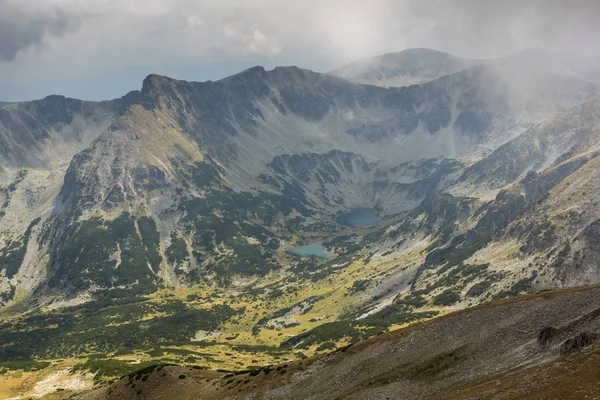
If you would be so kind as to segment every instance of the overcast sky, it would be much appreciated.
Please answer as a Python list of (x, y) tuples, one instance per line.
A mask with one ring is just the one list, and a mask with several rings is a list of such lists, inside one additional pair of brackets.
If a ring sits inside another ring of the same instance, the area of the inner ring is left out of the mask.
[(494, 57), (530, 47), (600, 54), (600, 0), (282, 0), (0, 0), (0, 100), (27, 100), (55, 93), (91, 100), (119, 97), (128, 91), (140, 88), (142, 79), (151, 72), (188, 80), (215, 80), (254, 65), (262, 65), (269, 68), (279, 65), (295, 65), (323, 72), (358, 58), (415, 47), (426, 47), (474, 58)]

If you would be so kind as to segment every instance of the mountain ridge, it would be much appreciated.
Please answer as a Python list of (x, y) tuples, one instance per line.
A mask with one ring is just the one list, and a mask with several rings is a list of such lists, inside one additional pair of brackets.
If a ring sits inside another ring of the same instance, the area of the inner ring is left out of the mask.
[(342, 77), (362, 83), (370, 84), (387, 87), (400, 86), (408, 86), (433, 80), (480, 63), (476, 60), (460, 58), (447, 53), (423, 48), (409, 49), (398, 52), (388, 53), (378, 56), (365, 58), (327, 72), (332, 75)]

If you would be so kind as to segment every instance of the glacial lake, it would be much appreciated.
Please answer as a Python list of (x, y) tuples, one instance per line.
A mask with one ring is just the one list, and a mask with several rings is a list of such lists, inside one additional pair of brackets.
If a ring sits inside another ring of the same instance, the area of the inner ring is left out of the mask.
[[(381, 220), (374, 209), (365, 207), (355, 208), (337, 217), (335, 222), (353, 228), (377, 224), (381, 221)], [(315, 242), (306, 245), (294, 247), (286, 251), (294, 256), (306, 258), (309, 257), (321, 259), (329, 259), (334, 257), (334, 254), (326, 249), (321, 242)]]
[(348, 212), (341, 215), (336, 218), (336, 222), (340, 224), (354, 228), (359, 227), (371, 225), (378, 224), (381, 220), (374, 209), (365, 207), (361, 207), (352, 209)]
[(335, 255), (330, 252), (323, 246), (321, 242), (317, 242), (309, 244), (302, 246), (298, 246), (291, 249), (287, 252), (295, 256), (302, 257), (310, 257), (322, 259), (327, 259), (331, 258)]

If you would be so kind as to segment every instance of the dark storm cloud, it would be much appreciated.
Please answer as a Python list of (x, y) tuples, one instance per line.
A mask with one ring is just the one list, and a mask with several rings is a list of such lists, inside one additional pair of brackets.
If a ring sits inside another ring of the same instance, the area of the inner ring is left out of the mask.
[(43, 44), (44, 37), (48, 35), (59, 36), (75, 28), (80, 20), (57, 7), (39, 7), (33, 2), (22, 0), (18, 2), (10, 0), (0, 0), (0, 60), (13, 61), (19, 52), (32, 46), (39, 46)]

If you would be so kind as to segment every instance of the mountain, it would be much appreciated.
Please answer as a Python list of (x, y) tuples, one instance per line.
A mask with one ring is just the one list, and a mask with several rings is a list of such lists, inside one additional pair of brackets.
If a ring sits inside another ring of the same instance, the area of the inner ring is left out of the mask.
[(476, 65), (481, 61), (461, 58), (442, 52), (422, 48), (420, 49), (409, 49), (394, 53), (390, 53), (375, 57), (365, 58), (341, 67), (330, 72), (330, 74), (359, 83), (387, 87), (400, 87), (427, 82), (459, 71)]
[(390, 53), (373, 57), (364, 58), (329, 72), (329, 74), (343, 78), (357, 83), (374, 85), (384, 87), (399, 87), (425, 83), (441, 77), (480, 65), (485, 65), (507, 70), (508, 75), (515, 79), (522, 69), (559, 75), (568, 75), (594, 82), (600, 82), (600, 59), (592, 56), (566, 52), (553, 52), (536, 48), (530, 48), (522, 51), (493, 59), (483, 59), (477, 60), (458, 57), (445, 53), (428, 49), (409, 49), (394, 53)]
[(465, 178), (473, 180), (474, 184), (481, 186), (489, 179), (494, 187), (501, 187), (525, 177), (526, 173), (530, 171), (538, 172), (560, 163), (572, 157), (586, 153), (600, 146), (598, 135), (600, 131), (600, 98), (595, 97), (577, 106), (558, 114), (554, 117), (527, 130), (522, 134), (501, 146), (488, 156), (479, 161), (468, 169), (465, 173)]
[[(127, 97), (128, 105), (102, 115), (88, 113), (94, 121), (104, 121), (104, 125), (88, 131), (89, 121), (78, 122), (94, 141), (75, 136), (84, 149), (73, 157), (62, 185), (49, 210), (13, 240), (2, 255), (14, 262), (29, 259), (40, 277), (47, 273), (49, 289), (74, 291), (127, 285), (135, 282), (152, 291), (161, 279), (171, 283), (208, 271), (217, 272), (215, 279), (230, 279), (239, 272), (263, 275), (276, 267), (267, 261), (278, 247), (276, 231), (295, 231), (286, 225), (289, 214), (298, 213), (304, 219), (366, 205), (379, 207), (384, 214), (401, 213), (417, 206), (429, 193), (443, 189), (448, 179), (462, 168), (460, 162), (436, 164), (430, 178), (414, 180), (399, 166), (416, 158), (454, 157), (471, 153), (502, 140), (496, 136), (518, 129), (596, 94), (598, 88), (587, 82), (563, 76), (530, 76), (529, 92), (516, 101), (501, 72), (485, 67), (477, 67), (418, 86), (388, 89), (366, 86), (292, 67), (267, 71), (257, 67), (217, 82), (190, 83), (152, 75), (145, 79), (141, 93)], [(54, 140), (73, 140), (69, 128), (74, 120), (67, 111), (58, 121), (49, 120), (39, 134), (32, 128), (28, 131), (34, 139), (26, 153), (39, 158), (29, 162), (46, 162), (46, 142)], [(96, 248), (98, 253), (83, 251), (88, 256), (86, 273), (79, 271), (80, 251), (87, 248), (77, 231), (84, 230), (111, 230), (123, 222), (131, 235), (106, 236), (107, 242)], [(235, 250), (235, 237), (257, 238), (258, 244), (245, 244), (237, 251), (250, 253), (245, 257), (230, 251), (217, 263), (214, 258), (216, 245)], [(29, 257), (13, 257), (16, 248), (25, 250), (29, 231), (36, 239), (40, 229), (48, 233)], [(171, 256), (170, 269), (163, 264), (177, 239), (189, 245), (179, 261)], [(27, 138), (8, 124), (27, 103), (6, 109), (10, 114), (3, 125), (14, 137)], [(123, 260), (119, 242), (130, 239), (135, 252)], [(147, 221), (150, 237), (143, 237), (139, 221)], [(53, 123), (61, 124), (61, 135), (42, 135), (54, 129)], [(15, 151), (11, 151), (13, 165), (26, 165)], [(232, 226), (224, 237), (217, 227)], [(254, 215), (258, 204), (265, 208), (261, 215)], [(107, 270), (106, 259), (118, 267)], [(213, 211), (216, 204), (222, 211), (216, 216)], [(25, 281), (18, 278), (5, 287)], [(237, 225), (241, 219), (247, 222), (246, 227)], [(65, 145), (70, 151), (82, 149)], [(183, 277), (172, 271), (184, 271)], [(6, 214), (11, 215), (9, 201)]]
[[(418, 84), (404, 87), (378, 87), (294, 67), (252, 68), (214, 82), (189, 82), (149, 74), (140, 90), (107, 102), (86, 102), (57, 96), (0, 107), (0, 344), (0, 369), (23, 371), (23, 385), (71, 370), (70, 378), (93, 384), (85, 371), (92, 371), (98, 384), (156, 363), (199, 364), (212, 369), (236, 370), (306, 357), (451, 311), (529, 292), (598, 283), (597, 227), (600, 213), (595, 191), (600, 151), (598, 140), (600, 86), (582, 73), (529, 61), (529, 52), (465, 66)], [(407, 52), (424, 65), (431, 63), (429, 51)], [(406, 74), (423, 77), (422, 68)]]
[(5, 168), (18, 168), (25, 167), (43, 169), (51, 169), (56, 160), (62, 157), (69, 159), (77, 152), (88, 146), (100, 133), (106, 129), (125, 105), (125, 99), (96, 103), (70, 99), (60, 96), (49, 96), (43, 100), (12, 104), (6, 103), (0, 112), (0, 164)]

